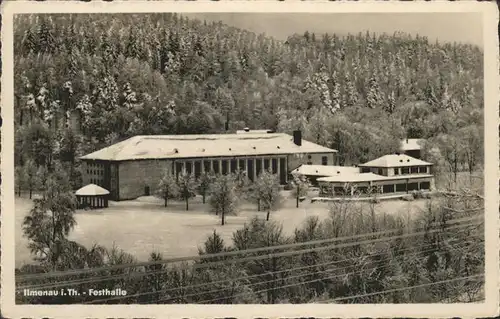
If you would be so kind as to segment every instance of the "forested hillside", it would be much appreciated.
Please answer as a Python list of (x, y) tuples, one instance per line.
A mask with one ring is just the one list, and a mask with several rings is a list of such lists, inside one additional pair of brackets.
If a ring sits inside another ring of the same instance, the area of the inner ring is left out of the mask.
[[(17, 164), (21, 164), (30, 159), (41, 167), (55, 160), (74, 163), (78, 155), (137, 134), (181, 134), (219, 132), (247, 127), (273, 129), (286, 132), (299, 128), (303, 130), (307, 139), (339, 150), (342, 163), (349, 164), (367, 160), (396, 150), (401, 137), (433, 138), (432, 145), (443, 146), (436, 156), (444, 158), (452, 156), (465, 167), (472, 152), (477, 163), (482, 156), (483, 63), (480, 49), (471, 45), (430, 43), (425, 37), (413, 37), (399, 33), (377, 36), (368, 33), (342, 37), (305, 32), (301, 35), (292, 35), (285, 42), (218, 23), (208, 23), (174, 14), (114, 14), (112, 19), (106, 14), (46, 15), (17, 16), (15, 31), (15, 75), (17, 142)], [(81, 132), (62, 128), (74, 110), (81, 114)], [(448, 146), (458, 139), (461, 144), (450, 150)]]

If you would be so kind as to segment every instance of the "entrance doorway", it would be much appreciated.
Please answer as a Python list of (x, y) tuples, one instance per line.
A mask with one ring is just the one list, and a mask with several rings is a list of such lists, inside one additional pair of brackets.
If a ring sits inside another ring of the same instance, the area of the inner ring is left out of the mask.
[(150, 188), (149, 186), (145, 186), (144, 190), (145, 196), (150, 196)]

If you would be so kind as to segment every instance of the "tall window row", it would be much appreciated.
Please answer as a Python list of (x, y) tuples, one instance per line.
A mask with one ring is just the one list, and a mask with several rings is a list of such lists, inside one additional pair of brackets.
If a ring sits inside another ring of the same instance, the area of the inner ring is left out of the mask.
[(408, 167), (394, 168), (394, 175), (417, 174), (422, 174), (429, 173), (428, 168), (429, 167), (423, 166), (416, 166), (414, 167)]
[(86, 170), (88, 178), (89, 178), (89, 183), (97, 185), (102, 187), (103, 186), (104, 176), (104, 165), (96, 162), (89, 162), (88, 161)]
[(269, 170), (274, 174), (278, 174), (281, 183), (286, 183), (287, 173), (287, 163), (286, 158), (280, 157), (282, 158), (260, 158), (230, 159), (218, 159), (194, 160), (176, 161), (174, 164), (174, 170), (177, 176), (183, 172), (190, 174), (194, 174), (195, 178), (200, 177), (203, 172), (212, 172), (215, 174), (224, 174), (235, 173), (239, 171), (245, 172), (248, 178), (253, 181), (256, 178), (265, 170)]

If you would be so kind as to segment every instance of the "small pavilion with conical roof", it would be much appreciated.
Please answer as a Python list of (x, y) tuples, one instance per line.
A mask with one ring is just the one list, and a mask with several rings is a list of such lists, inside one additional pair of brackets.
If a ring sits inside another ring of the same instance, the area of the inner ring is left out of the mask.
[(93, 184), (89, 184), (77, 190), (75, 194), (77, 198), (78, 206), (79, 209), (86, 208), (108, 208), (108, 197), (110, 193), (109, 191), (97, 185)]

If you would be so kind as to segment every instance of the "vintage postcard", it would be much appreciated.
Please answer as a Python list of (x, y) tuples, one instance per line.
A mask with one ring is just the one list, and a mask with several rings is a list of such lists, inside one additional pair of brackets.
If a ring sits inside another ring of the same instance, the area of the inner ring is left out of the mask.
[(3, 317), (170, 317), (175, 318), (256, 317), (488, 317), (498, 314), (499, 299), (498, 228), (499, 143), (498, 136), (498, 15), (495, 3), (463, 2), (412, 3), (251, 2), (144, 2), (82, 3), (52, 2), (2, 3), (2, 213), (1, 308)]

